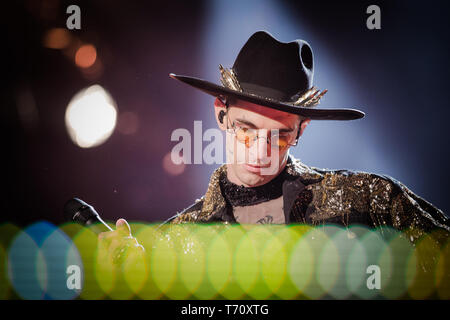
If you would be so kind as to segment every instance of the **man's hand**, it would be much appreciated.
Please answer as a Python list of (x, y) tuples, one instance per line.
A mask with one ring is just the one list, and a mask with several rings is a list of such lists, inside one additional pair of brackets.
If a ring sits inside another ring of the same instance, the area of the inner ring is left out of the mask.
[(116, 265), (121, 265), (130, 254), (143, 254), (145, 251), (144, 247), (138, 243), (137, 239), (131, 235), (131, 230), (129, 225), (125, 219), (118, 219), (116, 223), (116, 230), (107, 232), (100, 233), (98, 237), (99, 243), (101, 250), (104, 250), (109, 259), (108, 260), (113, 262)]

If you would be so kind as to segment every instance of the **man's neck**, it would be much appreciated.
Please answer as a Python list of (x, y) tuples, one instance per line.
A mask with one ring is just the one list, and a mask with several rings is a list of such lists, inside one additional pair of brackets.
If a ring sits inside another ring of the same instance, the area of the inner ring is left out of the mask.
[(284, 180), (285, 182), (287, 175), (285, 166), (283, 170), (266, 183), (258, 186), (247, 187), (244, 185), (239, 185), (229, 180), (226, 175), (222, 175), (219, 181), (222, 194), (228, 203), (232, 206), (250, 206), (276, 199), (282, 196)]

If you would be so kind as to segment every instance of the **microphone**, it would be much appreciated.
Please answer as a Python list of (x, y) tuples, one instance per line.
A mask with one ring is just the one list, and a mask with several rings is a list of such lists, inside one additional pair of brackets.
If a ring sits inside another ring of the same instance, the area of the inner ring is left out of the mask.
[(113, 229), (107, 225), (93, 207), (80, 199), (74, 198), (67, 201), (64, 206), (64, 215), (66, 220), (76, 222), (82, 225), (87, 227), (91, 230), (97, 234), (107, 231), (113, 231)]

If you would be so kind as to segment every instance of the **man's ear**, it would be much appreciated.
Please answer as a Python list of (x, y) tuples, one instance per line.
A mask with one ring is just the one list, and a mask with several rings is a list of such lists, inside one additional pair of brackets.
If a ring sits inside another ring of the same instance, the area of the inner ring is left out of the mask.
[[(227, 126), (227, 109), (225, 104), (218, 98), (216, 98), (214, 102), (215, 116), (218, 125), (221, 130), (226, 130)], [(219, 120), (222, 119), (222, 122)]]
[(310, 123), (311, 119), (307, 118), (301, 121), (300, 130), (299, 139), (300, 137), (303, 133), (308, 124)]

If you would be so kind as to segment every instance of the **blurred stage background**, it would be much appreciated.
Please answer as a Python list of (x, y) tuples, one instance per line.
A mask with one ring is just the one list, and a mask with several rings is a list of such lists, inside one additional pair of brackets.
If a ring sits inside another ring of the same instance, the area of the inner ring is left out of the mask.
[[(218, 165), (199, 165), (175, 166), (168, 161), (168, 155), (176, 143), (169, 139), (175, 128), (185, 128), (192, 132), (194, 120), (203, 120), (203, 131), (216, 126), (213, 114), (213, 98), (169, 78), (169, 72), (192, 75), (219, 83), (218, 64), (231, 67), (240, 48), (251, 34), (258, 30), (266, 30), (282, 41), (305, 39), (311, 44), (315, 55), (315, 85), (329, 91), (320, 104), (325, 107), (357, 107), (366, 112), (366, 119), (344, 122), (332, 121), (312, 122), (292, 154), (311, 166), (340, 169), (347, 168), (387, 174), (397, 179), (448, 214), (449, 146), (448, 121), (450, 113), (448, 98), (449, 51), (448, 38), (450, 5), (444, 1), (432, 1), (421, 4), (409, 1), (218, 1), (68, 1), (49, 0), (17, 2), (13, 5), (3, 5), (2, 30), (7, 32), (2, 39), (3, 62), (2, 115), (4, 133), (2, 210), (0, 222), (8, 221), (23, 225), (43, 219), (58, 223), (63, 222), (62, 207), (67, 199), (76, 196), (93, 205), (105, 220), (115, 220), (120, 217), (133, 221), (162, 221), (189, 205), (206, 191), (210, 174)], [(117, 124), (106, 142), (91, 148), (82, 148), (72, 142), (66, 128), (65, 113), (71, 99), (80, 91), (97, 83), (109, 93), (117, 106)], [(81, 30), (66, 30), (66, 7), (75, 3), (81, 7)], [(372, 3), (381, 7), (381, 30), (366, 29), (366, 9)]]

